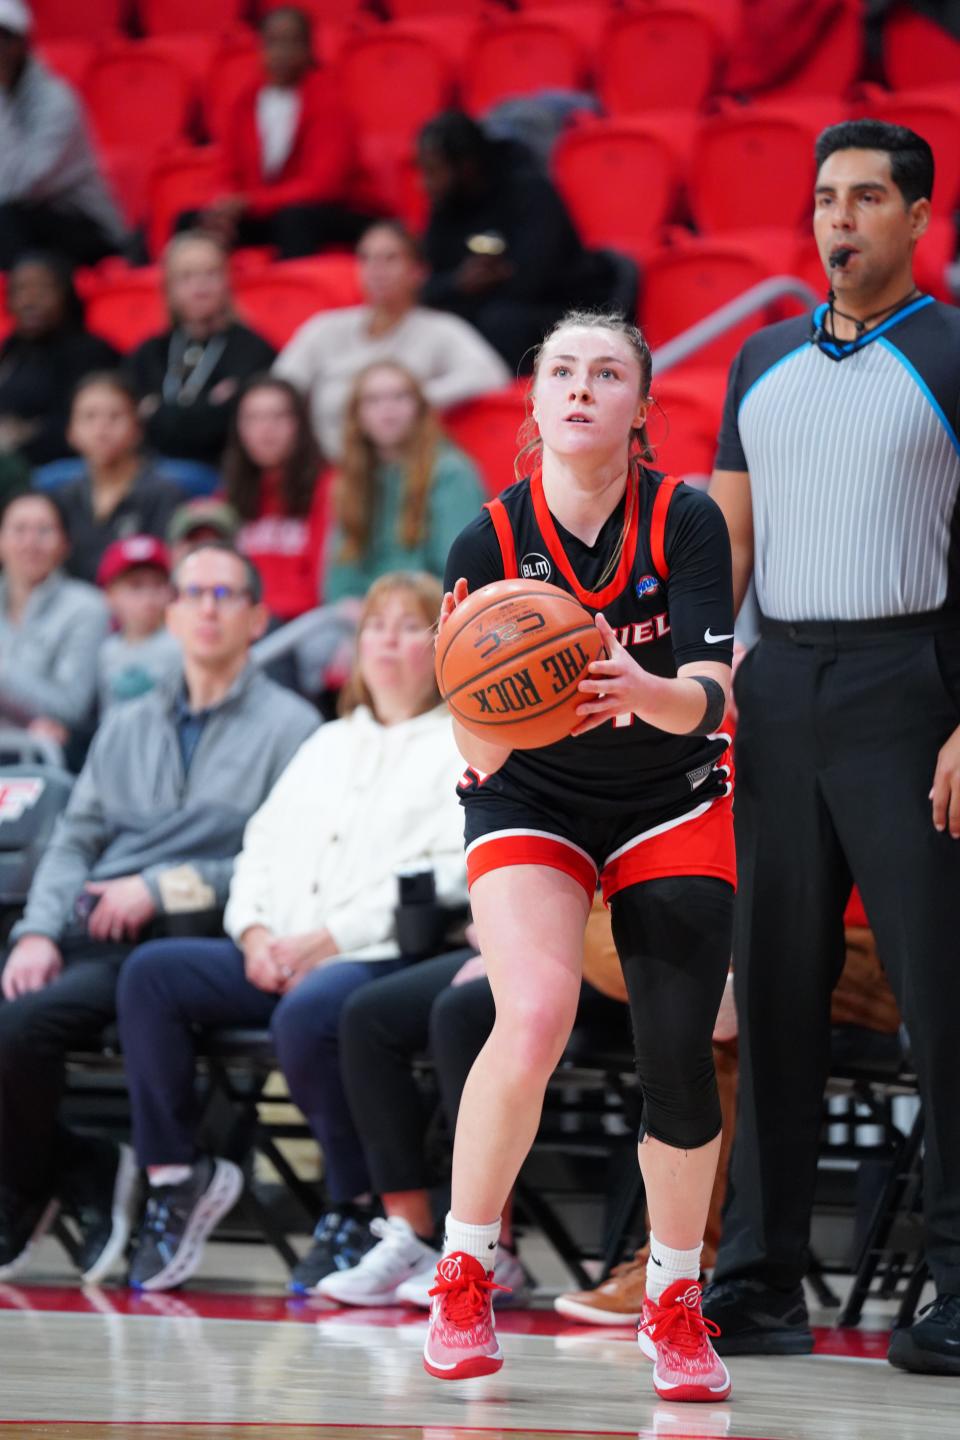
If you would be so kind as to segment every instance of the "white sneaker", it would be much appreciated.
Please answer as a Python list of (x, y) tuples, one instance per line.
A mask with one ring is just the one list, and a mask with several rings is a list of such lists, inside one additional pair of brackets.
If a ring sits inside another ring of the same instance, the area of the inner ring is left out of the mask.
[[(516, 1255), (502, 1247), (498, 1247), (493, 1277), (496, 1284), (508, 1287), (509, 1293), (499, 1290), (493, 1291), (493, 1303), (502, 1307), (522, 1303), (529, 1297), (530, 1285), (529, 1278)], [(432, 1302), (429, 1293), (434, 1284), (433, 1271), (413, 1276), (397, 1287), (396, 1301), (430, 1310)]]
[(347, 1305), (382, 1306), (397, 1303), (398, 1289), (403, 1283), (422, 1276), (425, 1287), (430, 1288), (441, 1254), (418, 1238), (408, 1222), (399, 1217), (378, 1218), (371, 1222), (369, 1230), (380, 1239), (352, 1268), (331, 1273), (318, 1282), (314, 1292)]

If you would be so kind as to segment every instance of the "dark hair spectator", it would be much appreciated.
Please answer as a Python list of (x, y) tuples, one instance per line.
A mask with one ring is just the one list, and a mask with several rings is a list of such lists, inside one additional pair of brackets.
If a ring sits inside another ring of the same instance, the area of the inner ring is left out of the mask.
[(869, 118), (840, 122), (828, 127), (818, 135), (815, 147), (815, 164), (818, 172), (829, 157), (842, 150), (857, 149), (877, 151), (888, 155), (892, 180), (901, 193), (906, 207), (918, 200), (932, 198), (934, 179), (934, 158), (931, 146), (923, 137), (907, 127)]
[(526, 148), (515, 141), (490, 139), (476, 121), (460, 111), (447, 111), (425, 124), (418, 138), (418, 164), (430, 201), (430, 218), (422, 247), (430, 273), (421, 293), (423, 303), (454, 312), (471, 323), (498, 350), (514, 373), (530, 369), (530, 350), (572, 305), (589, 306), (615, 304), (621, 281), (611, 255), (585, 251), (560, 195)]
[(77, 577), (93, 582), (105, 550), (113, 541), (142, 533), (164, 538), (172, 513), (183, 498), (178, 484), (164, 476), (142, 453), (142, 429), (137, 410), (137, 397), (127, 377), (119, 372), (94, 372), (81, 381), (73, 396), (68, 434), (71, 443), (85, 462), (84, 474), (58, 488), (58, 498), (66, 518), (71, 547), (67, 568)]
[(82, 1236), (78, 1266), (89, 1283), (104, 1277), (123, 1258), (136, 1203), (136, 1171), (128, 1147), (70, 1133), (58, 1120), (66, 1053), (111, 1022), (122, 963), (138, 941), (164, 933), (172, 916), (180, 933), (204, 934), (218, 924), (246, 824), (316, 723), (316, 714), (305, 702), (272, 684), (249, 661), (250, 644), (265, 630), (266, 612), (251, 599), (242, 557), (221, 550), (199, 549), (183, 561), (168, 622), (183, 647), (182, 680), (111, 711), (95, 737), (62, 819), (40, 862), (3, 971), (0, 1016), (0, 1268), (8, 1278), (28, 1262), (31, 1246), (53, 1219), (52, 1196), (76, 1219)]
[(458, 317), (425, 309), (417, 303), (425, 272), (418, 239), (399, 221), (376, 221), (362, 236), (357, 249), (360, 280), (366, 304), (333, 310), (311, 318), (292, 337), (274, 365), (274, 372), (296, 383), (309, 397), (314, 427), (325, 456), (335, 461), (342, 453), (344, 412), (353, 383), (361, 370), (377, 361), (396, 360), (417, 377), (431, 406), (440, 411), (505, 385), (511, 377), (503, 360), (474, 328)]
[(34, 466), (71, 455), (66, 432), (70, 401), (75, 386), (86, 373), (117, 364), (118, 354), (106, 341), (86, 331), (83, 310), (66, 263), (55, 255), (36, 253), (22, 256), (8, 276), (6, 304), (14, 330), (0, 345), (0, 454), (16, 455)]
[(226, 251), (216, 239), (199, 232), (185, 232), (171, 239), (163, 255), (164, 280), (171, 324), (166, 331), (143, 342), (130, 357), (127, 365), (140, 398), (140, 410), (148, 443), (157, 454), (219, 467), (239, 386), (252, 375), (269, 368), (276, 353), (263, 337), (238, 321), (233, 307)]
[(305, 400), (295, 386), (282, 379), (263, 374), (246, 383), (238, 402), (223, 463), (224, 496), (243, 521), (236, 541), (237, 547), (252, 559), (262, 575), (266, 603), (273, 617), (285, 621), (319, 605), (327, 510), (326, 489), (320, 482), (321, 455), (311, 427)]
[(69, 547), (64, 515), (53, 495), (27, 491), (9, 499), (0, 514), (0, 716), (3, 724), (24, 728), (63, 747), (90, 721), (96, 694), (97, 653), (109, 630), (109, 617), (103, 598), (90, 586), (68, 578), (63, 569)]
[(472, 460), (446, 440), (414, 376), (400, 364), (386, 360), (367, 367), (357, 378), (347, 408), (342, 461), (334, 477), (333, 506), (336, 527), (331, 539), (324, 594), (330, 602), (363, 595), (377, 576), (392, 570), (417, 567), (440, 577), (452, 541), (480, 508), (484, 495)]
[(225, 245), (268, 245), (276, 247), (281, 259), (310, 255), (330, 245), (354, 244), (369, 218), (351, 209), (350, 193), (355, 163), (353, 129), (336, 81), (315, 57), (310, 16), (293, 5), (270, 9), (260, 21), (263, 73), (236, 98), (222, 138), (221, 194), (207, 209), (182, 216), (180, 224), (202, 224)]
[(324, 1152), (326, 1190), (334, 1209), (354, 1203), (370, 1189), (361, 1142), (354, 1129), (340, 1080), (338, 1037), (339, 1014), (350, 993), (405, 964), (394, 933), (398, 868), (433, 870), (437, 895), (443, 903), (465, 900), (465, 874), (454, 782), (461, 765), (433, 675), (433, 623), (442, 594), (438, 580), (418, 573), (383, 576), (366, 598), (360, 618), (354, 677), (344, 718), (324, 726), (303, 746), (249, 825), (235, 870), (224, 925), (232, 941), (171, 941), (141, 948), (122, 978), (118, 1009), (133, 1109), (135, 1148), (152, 1184), (147, 1214), (131, 1267), (132, 1283), (151, 1289), (167, 1290), (189, 1277), (200, 1263), (200, 1242), (235, 1200), (242, 1183), (239, 1170), (228, 1162), (198, 1155), (194, 1131), (193, 1023), (271, 1025), (277, 1057), (296, 1101)]
[(0, 269), (9, 269), (24, 253), (38, 247), (55, 249), (76, 263), (91, 265), (120, 249), (124, 241), (124, 227), (99, 170), (81, 104), (71, 87), (31, 52), (32, 13), (23, 0), (1, 0), (0, 15)]

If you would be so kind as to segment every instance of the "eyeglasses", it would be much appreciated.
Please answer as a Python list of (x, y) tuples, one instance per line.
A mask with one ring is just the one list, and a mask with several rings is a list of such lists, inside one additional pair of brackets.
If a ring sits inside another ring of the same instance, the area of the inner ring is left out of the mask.
[(199, 608), (208, 597), (217, 608), (235, 609), (252, 598), (247, 587), (237, 588), (225, 585), (202, 586), (198, 585), (186, 585), (175, 590), (175, 598), (191, 608)]

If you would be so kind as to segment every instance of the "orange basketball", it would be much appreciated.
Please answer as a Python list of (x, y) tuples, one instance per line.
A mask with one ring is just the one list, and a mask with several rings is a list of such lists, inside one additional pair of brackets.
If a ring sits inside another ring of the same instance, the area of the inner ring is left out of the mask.
[(546, 582), (512, 579), (492, 583), (474, 592), (457, 608), (439, 635), (436, 654), (436, 673), (440, 692), (456, 719), (474, 735), (515, 748), (528, 749), (549, 745), (567, 736), (577, 723), (576, 707), (584, 700), (577, 687), (591, 662), (602, 656), (604, 645), (590, 613), (569, 593)]

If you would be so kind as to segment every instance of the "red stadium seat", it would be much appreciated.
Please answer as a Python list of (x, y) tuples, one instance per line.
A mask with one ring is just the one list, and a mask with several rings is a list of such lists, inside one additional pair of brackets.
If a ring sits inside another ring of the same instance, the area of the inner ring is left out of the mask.
[(934, 152), (936, 169), (932, 206), (936, 214), (951, 215), (960, 201), (960, 84), (927, 89), (889, 93), (872, 86), (865, 91), (863, 113), (872, 117), (908, 127), (920, 134), (929, 142)]
[(147, 338), (166, 329), (169, 322), (160, 273), (155, 266), (124, 273), (110, 274), (86, 301), (86, 324), (91, 331), (102, 336), (123, 351), (130, 351)]
[[(771, 276), (774, 271), (752, 249), (720, 238), (696, 240), (691, 237), (684, 244), (660, 251), (648, 259), (644, 272), (640, 311), (641, 323), (651, 347), (660, 346), (739, 295)], [(690, 364), (709, 367), (729, 364), (745, 337), (770, 320), (770, 314), (762, 311), (692, 356)]]
[(139, 227), (146, 220), (149, 206), (149, 174), (145, 165), (142, 146), (129, 145), (102, 145), (97, 148), (100, 164), (110, 189), (128, 225), (133, 228)]
[(158, 258), (172, 233), (178, 216), (184, 212), (202, 208), (211, 201), (218, 192), (220, 172), (220, 158), (217, 146), (180, 148), (161, 156), (154, 167), (149, 184), (149, 251), (154, 259)]
[(102, 41), (108, 39), (119, 31), (128, 7), (127, 0), (73, 0), (33, 0), (32, 6), (37, 37), (42, 47), (47, 41), (73, 39), (95, 40)]
[(647, 416), (647, 431), (655, 456), (654, 464), (656, 468), (681, 477), (710, 475), (713, 467), (728, 374), (724, 368), (706, 369), (690, 366), (668, 371), (658, 379), (655, 371), (652, 392), (655, 404)]
[(598, 90), (606, 108), (613, 116), (629, 115), (653, 109), (701, 109), (715, 85), (722, 48), (721, 34), (715, 22), (701, 9), (680, 5), (655, 5), (620, 15), (612, 21), (603, 40), (598, 69)]
[(242, 21), (248, 8), (244, 0), (138, 0), (138, 12), (145, 31), (150, 35), (169, 33), (214, 35), (233, 28)]
[(811, 119), (758, 103), (713, 116), (703, 122), (688, 181), (688, 193), (692, 216), (699, 230), (713, 232), (768, 225), (772, 215), (782, 227), (800, 226), (811, 213), (814, 178), (813, 146), (820, 126)]
[(48, 68), (67, 82), (77, 91), (82, 92), (88, 70), (96, 50), (96, 44), (90, 39), (64, 39), (41, 43), (38, 48), (39, 55)]
[(228, 40), (214, 54), (202, 89), (204, 129), (209, 138), (217, 142), (222, 138), (235, 102), (241, 93), (264, 73), (259, 51), (252, 38), (246, 39), (239, 33)]
[(826, 26), (816, 46), (799, 69), (786, 81), (779, 83), (774, 91), (767, 92), (763, 98), (772, 100), (786, 97), (817, 96), (839, 97), (846, 94), (862, 72), (864, 53), (863, 0), (844, 0), (844, 8), (836, 13)]
[(448, 411), (443, 418), (443, 423), (454, 442), (472, 458), (478, 467), (487, 493), (493, 497), (514, 482), (514, 460), (520, 448), (518, 433), (527, 412), (525, 404), (527, 383), (519, 383), (511, 387), (479, 398)]
[(636, 257), (645, 254), (657, 242), (660, 228), (670, 215), (677, 191), (678, 168), (676, 159), (660, 133), (638, 121), (589, 121), (567, 133), (560, 141), (553, 156), (553, 175), (585, 245), (616, 247)]
[(888, 83), (896, 89), (910, 89), (914, 87), (960, 84), (960, 40), (932, 20), (918, 14), (909, 7), (900, 5), (890, 14), (884, 23), (882, 44), (884, 67)]
[(102, 144), (124, 146), (134, 139), (148, 156), (184, 138), (190, 101), (190, 81), (177, 63), (168, 57), (132, 42), (118, 42), (95, 57), (88, 72), (84, 92), (94, 128)]
[(450, 65), (440, 49), (422, 34), (392, 26), (348, 41), (340, 57), (340, 74), (347, 102), (361, 131), (368, 136), (384, 136), (396, 144), (412, 141), (424, 123), (448, 104), (452, 94), (452, 77)]
[(194, 92), (199, 92), (204, 86), (214, 58), (222, 43), (219, 37), (212, 35), (170, 33), (153, 36), (139, 44), (146, 51), (162, 55), (172, 60), (188, 78)]
[(461, 74), (462, 98), (466, 109), (473, 113), (480, 113), (502, 100), (548, 88), (577, 89), (585, 82), (583, 53), (570, 30), (546, 20), (517, 17), (480, 30)]
[(246, 322), (279, 349), (286, 344), (296, 330), (314, 314), (352, 302), (352, 298), (346, 300), (342, 273), (332, 272), (328, 279), (321, 267), (298, 261), (273, 265), (259, 273), (244, 273), (236, 275), (234, 289), (238, 311)]
[[(369, 18), (366, 0), (297, 0), (297, 8), (303, 10), (316, 22), (337, 22), (363, 16)], [(287, 6), (290, 0), (261, 0), (255, 12), (261, 18), (274, 9)]]
[[(402, 20), (446, 12), (451, 8), (450, 0), (386, 0), (386, 7), (391, 19)], [(465, 0), (456, 0), (456, 9), (461, 14), (476, 17), (498, 11), (500, 6), (493, 0)]]

